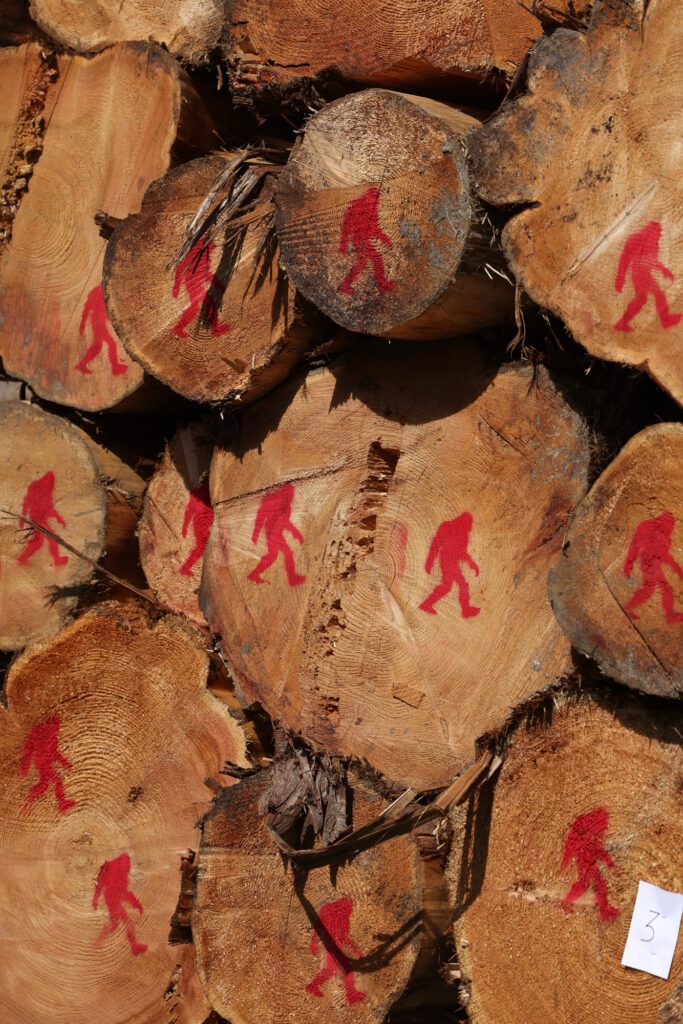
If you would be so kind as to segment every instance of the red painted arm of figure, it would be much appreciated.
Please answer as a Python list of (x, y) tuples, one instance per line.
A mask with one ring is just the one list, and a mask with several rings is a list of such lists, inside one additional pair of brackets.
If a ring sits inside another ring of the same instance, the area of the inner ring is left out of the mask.
[(670, 553), (666, 553), (668, 554), (661, 560), (666, 564), (677, 574), (679, 578), (683, 579), (683, 570), (677, 562)]
[(188, 257), (186, 256), (177, 267), (176, 269), (173, 287), (172, 291), (172, 295), (174, 298), (178, 298), (180, 292), (180, 288), (185, 274), (186, 264)]
[(97, 876), (96, 883), (91, 905), (93, 909), (97, 909), (100, 897), (102, 893), (104, 885), (104, 871), (107, 864), (103, 864), (100, 868)]
[(636, 560), (640, 554), (642, 541), (642, 532), (639, 526), (636, 530), (631, 542), (623, 568), (624, 575), (629, 578), (631, 577)]
[(346, 254), (350, 237), (356, 214), (355, 200), (349, 206), (346, 211), (343, 222), (341, 231), (340, 246), (339, 250), (341, 254)]
[(376, 238), (381, 242), (387, 247), (392, 247), (392, 241), (390, 237), (383, 231), (378, 227), (377, 229)]
[(252, 537), (252, 543), (257, 544), (261, 532), (264, 526), (266, 517), (263, 507), (263, 502), (257, 512)]
[(64, 527), (66, 526), (66, 522), (58, 511), (53, 507), (50, 512), (48, 518), (54, 519), (60, 525)]
[(144, 914), (144, 910), (142, 905), (135, 895), (134, 895), (130, 890), (126, 892), (126, 899), (129, 904), (142, 915)]
[(431, 543), (425, 564), (425, 571), (427, 574), (431, 573), (435, 560), (440, 550), (442, 541), (442, 527), (440, 526), (435, 535)]
[(655, 268), (661, 273), (664, 278), (670, 281), (674, 281), (675, 278), (673, 272), (667, 267), (661, 263), (657, 262)]
[(58, 751), (55, 757), (55, 760), (62, 765), (65, 769), (70, 771), (72, 768), (72, 762), (67, 758), (59, 751)]
[(290, 521), (288, 521), (284, 528), (284, 531), (288, 531), (300, 544), (304, 544), (304, 540), (303, 536), (296, 526)]
[(614, 862), (612, 858), (606, 850), (602, 850), (598, 856), (598, 860), (603, 862), (608, 868), (613, 869), (615, 866)]
[(478, 565), (474, 560), (469, 553), (466, 553), (464, 557), (465, 562), (472, 570), (477, 578), (479, 575), (479, 569)]
[(28, 772), (33, 755), (35, 742), (33, 734), (30, 734), (23, 751), (22, 759), (20, 767), (20, 772), (21, 776), (26, 776)]
[(79, 331), (79, 335), (83, 334), (89, 318), (93, 309), (93, 300), (92, 298), (95, 293), (93, 290), (89, 295), (84, 305), (80, 322)]
[(187, 534), (190, 524), (194, 517), (194, 510), (192, 497), (190, 497), (186, 506), (182, 527), (182, 537), (185, 538)]
[(630, 266), (633, 261), (634, 253), (634, 238), (632, 237), (626, 243), (622, 252), (615, 281), (615, 288), (617, 292), (621, 293), (625, 283), (626, 275)]

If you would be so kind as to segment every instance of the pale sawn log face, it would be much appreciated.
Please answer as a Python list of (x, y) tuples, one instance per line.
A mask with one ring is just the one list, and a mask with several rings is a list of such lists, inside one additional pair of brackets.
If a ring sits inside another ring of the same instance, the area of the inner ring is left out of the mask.
[(327, 751), (366, 759), (392, 781), (419, 789), (445, 785), (470, 762), (476, 737), (505, 720), (511, 705), (557, 681), (571, 667), (570, 646), (553, 617), (546, 591), (547, 570), (556, 560), (571, 512), (586, 490), (588, 442), (586, 427), (545, 372), (511, 364), (496, 372), (473, 343), (411, 347), (368, 343), (362, 358), (351, 358), (288, 383), (244, 416), (239, 447), (215, 452), (211, 470), (211, 492), (216, 519), (205, 557), (200, 604), (247, 696), (262, 702), (270, 714)]
[[(138, 43), (118, 45), (91, 59), (63, 54), (57, 58), (57, 72), (45, 86), (51, 96), (44, 103), (51, 108), (40, 143), (42, 147), (12, 225), (12, 237), (0, 269), (0, 347), (7, 372), (29, 382), (36, 393), (49, 400), (91, 411), (111, 407), (141, 386), (143, 371), (125, 352), (107, 316), (101, 286), (102, 263), (106, 244), (93, 218), (100, 210), (120, 219), (139, 207), (147, 185), (167, 169), (181, 116), (180, 72), (174, 61), (158, 47)], [(19, 73), (23, 63), (36, 59), (36, 43), (0, 56), (10, 76)], [(9, 119), (0, 135), (20, 131), (27, 98), (17, 94), (14, 107), (2, 114)]]
[(222, 27), (223, 6), (220, 0), (149, 0), (97, 0), (93, 3), (84, 4), (77, 0), (30, 0), (31, 15), (37, 23), (52, 39), (77, 52), (92, 53), (103, 49), (115, 43), (149, 39), (166, 46), (173, 56), (192, 63), (201, 63), (207, 60), (208, 54), (218, 43)]
[[(683, 168), (678, 140), (683, 127), (680, 99), (683, 83), (679, 56), (683, 37), (678, 0), (652, 0), (643, 21), (641, 3), (610, 4), (597, 1), (590, 29), (585, 34), (563, 29), (539, 41), (531, 52), (525, 93), (469, 138), (474, 184), (484, 199), (499, 204), (534, 204), (512, 218), (503, 232), (503, 245), (517, 278), (534, 300), (559, 315), (579, 342), (593, 355), (646, 369), (678, 402), (683, 402), (683, 364), (680, 357), (683, 329)], [(653, 119), (651, 96), (662, 115)]]
[(680, 471), (683, 461), (683, 424), (667, 423), (649, 427), (631, 439), (596, 482), (574, 513), (558, 565), (549, 575), (549, 592), (556, 617), (577, 649), (593, 658), (604, 673), (634, 688), (665, 697), (683, 697), (683, 482)]
[[(207, 659), (200, 642), (179, 620), (168, 617), (152, 625), (143, 613), (111, 603), (89, 612), (54, 638), (25, 652), (10, 670), (5, 691), (8, 708), (0, 713), (0, 756), (2, 763), (3, 872), (0, 881), (4, 945), (0, 968), (0, 988), (3, 993), (3, 1022), (17, 1024), (48, 1018), (54, 1024), (169, 1024), (168, 992), (174, 988), (174, 1009), (181, 1024), (203, 1024), (210, 1010), (193, 969), (193, 948), (168, 945), (169, 923), (180, 892), (180, 857), (198, 844), (197, 823), (211, 796), (204, 779), (217, 775), (226, 759), (244, 763), (244, 735), (219, 701), (206, 691)], [(93, 906), (98, 877), (101, 889), (97, 907)]]
[[(266, 1007), (269, 1024), (316, 1024), (323, 1020), (332, 1024), (380, 1024), (407, 984), (421, 943), (422, 897), (419, 855), (414, 839), (405, 835), (379, 844), (332, 869), (328, 867), (295, 874), (281, 856), (264, 823), (258, 804), (269, 778), (265, 773), (243, 780), (220, 795), (203, 823), (192, 931), (200, 976), (212, 1006), (234, 1024), (262, 1024)], [(353, 827), (359, 827), (376, 817), (387, 804), (361, 782), (353, 785)], [(322, 925), (332, 942), (332, 956), (322, 943), (313, 951), (314, 926)]]
[(202, 571), (203, 555), (213, 519), (209, 496), (208, 473), (214, 444), (206, 425), (198, 423), (180, 429), (164, 454), (161, 466), (152, 478), (147, 489), (139, 529), (140, 560), (148, 584), (166, 607), (200, 624), (206, 624), (199, 606), (197, 594)]
[(108, 310), (129, 353), (155, 376), (183, 396), (198, 401), (246, 401), (256, 397), (283, 380), (313, 340), (312, 320), (300, 307), (294, 289), (279, 266), (277, 246), (266, 245), (271, 201), (264, 197), (264, 219), (249, 227), (236, 246), (236, 267), (226, 284), (234, 247), (221, 235), (205, 249), (203, 241), (177, 265), (176, 258), (191, 222), (231, 157), (215, 155), (190, 162), (172, 171), (148, 189), (140, 213), (127, 219), (112, 235), (105, 258), (104, 281)]
[[(107, 521), (107, 497), (95, 459), (78, 431), (59, 418), (19, 401), (0, 402), (0, 509), (19, 516), (23, 514), (62, 537), (93, 561), (98, 561), (103, 551)], [(16, 518), (0, 513), (0, 650), (16, 650), (56, 632), (79, 598), (73, 594), (51, 600), (52, 588), (76, 588), (87, 583), (92, 574), (91, 566), (44, 536), (22, 526)]]
[(499, 322), (511, 309), (513, 290), (496, 274), (478, 280), (471, 272), (485, 262), (486, 254), (465, 260), (475, 222), (461, 137), (477, 121), (446, 105), (373, 88), (330, 103), (310, 119), (278, 182), (276, 223), (284, 266), (299, 291), (337, 323), (354, 331), (420, 340), (456, 336)]
[[(666, 1019), (658, 1013), (679, 984), (683, 963), (683, 944), (679, 941), (668, 981), (620, 965), (640, 879), (669, 891), (681, 892), (683, 884), (680, 850), (683, 843), (680, 791), (683, 774), (683, 719), (677, 706), (625, 698), (626, 690), (617, 705), (613, 695), (573, 703), (559, 700), (545, 724), (522, 728), (514, 735), (496, 782), (451, 815), (455, 829), (449, 869), (455, 924), (456, 945), (466, 993), (469, 1019), (475, 1024), (523, 1021), (527, 1024), (647, 1024)], [(593, 866), (596, 874), (584, 878), (576, 860), (584, 853), (587, 874)]]

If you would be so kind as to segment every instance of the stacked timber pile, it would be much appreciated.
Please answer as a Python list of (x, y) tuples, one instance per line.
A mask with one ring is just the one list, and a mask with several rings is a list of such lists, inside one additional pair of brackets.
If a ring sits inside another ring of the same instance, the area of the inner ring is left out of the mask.
[(3, 865), (0, 988), (3, 1024), (218, 1024), (683, 1024), (683, 818), (680, 807), (683, 772), (683, 254), (681, 21), (676, 0), (536, 0), (531, 11), (514, 0), (396, 0), (392, 5), (312, 0), (97, 0), (0, 0), (0, 632)]

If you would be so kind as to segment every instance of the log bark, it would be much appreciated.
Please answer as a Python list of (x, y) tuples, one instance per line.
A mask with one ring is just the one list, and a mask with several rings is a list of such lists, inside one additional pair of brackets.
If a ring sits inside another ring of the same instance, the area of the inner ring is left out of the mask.
[(5, 691), (7, 707), (0, 715), (0, 758), (3, 766), (2, 815), (5, 824), (4, 865), (0, 887), (6, 948), (0, 967), (4, 1020), (11, 1024), (48, 1018), (56, 1024), (96, 1020), (105, 1024), (168, 1024), (169, 1014), (181, 1024), (203, 1024), (210, 1010), (193, 969), (193, 947), (168, 945), (169, 925), (181, 888), (181, 857), (197, 840), (196, 821), (210, 799), (204, 778), (218, 774), (225, 759), (244, 764), (244, 737), (223, 706), (206, 691), (207, 659), (201, 644), (179, 620), (168, 617), (154, 623), (141, 614), (112, 603), (91, 611), (50, 640), (27, 651), (11, 667)]
[(573, 515), (558, 566), (549, 574), (549, 593), (556, 617), (575, 647), (594, 659), (604, 673), (636, 689), (667, 697), (683, 697), (683, 651), (681, 643), (683, 616), (683, 483), (679, 477), (683, 452), (683, 424), (669, 423), (649, 427), (632, 438), (599, 478)]
[[(0, 483), (0, 547), (0, 650), (15, 650), (57, 631), (77, 602), (79, 590), (91, 577), (93, 568), (89, 564), (60, 548), (56, 542), (27, 527), (22, 528), (21, 521), (6, 514), (27, 515), (40, 525), (56, 532), (93, 561), (98, 561), (104, 549), (107, 523), (107, 497), (98, 465), (92, 449), (79, 432), (65, 421), (20, 401), (0, 402), (0, 433), (2, 440)], [(50, 599), (53, 588), (59, 588), (62, 595), (55, 600)]]
[[(673, 71), (683, 35), (677, 0), (662, 0), (648, 5), (639, 0), (597, 0), (587, 33), (562, 29), (543, 39), (532, 49), (525, 93), (469, 138), (474, 181), (482, 197), (495, 205), (524, 204), (525, 208), (511, 219), (503, 234), (503, 246), (516, 277), (533, 299), (561, 317), (579, 342), (593, 355), (645, 369), (677, 400), (683, 403), (683, 372), (679, 355), (683, 318), (683, 249), (680, 220), (671, 214), (680, 205), (681, 153), (670, 141), (680, 133), (680, 75)], [(650, 91), (662, 109), (672, 112), (657, 131), (649, 123), (650, 107), (641, 100)], [(569, 152), (570, 139), (585, 141)]]
[(485, 78), (497, 70), (512, 75), (541, 27), (530, 13), (511, 0), (432, 0), (426, 3), (419, 0), (406, 0), (388, 7), (369, 5), (361, 8), (356, 0), (343, 0), (332, 9), (328, 5), (297, 0), (227, 0), (228, 31), (223, 42), (234, 95), (247, 100), (266, 89), (282, 91), (302, 80), (332, 76), (372, 84), (386, 84), (399, 88), (401, 84), (442, 83), (447, 74)]
[(0, 270), (0, 348), (7, 373), (29, 382), (36, 393), (49, 400), (87, 410), (110, 408), (141, 386), (143, 371), (125, 353), (108, 320), (100, 282), (105, 245), (94, 219), (99, 210), (119, 219), (138, 208), (147, 185), (167, 169), (179, 144), (200, 144), (209, 132), (195, 93), (176, 63), (159, 47), (139, 43), (118, 45), (91, 59), (61, 53), (48, 61), (35, 43), (1, 55), (3, 72), (23, 84), (10, 90), (10, 107), (0, 148), (8, 156), (2, 173), (5, 209), (4, 240), (11, 236)]
[[(302, 305), (279, 266), (277, 246), (272, 231), (271, 183), (264, 182), (256, 216), (236, 237), (230, 224), (214, 241), (199, 241), (178, 264), (176, 258), (191, 223), (219, 178), (234, 160), (234, 154), (217, 154), (188, 163), (168, 174), (148, 190), (140, 213), (127, 219), (113, 234), (106, 253), (104, 279), (108, 311), (126, 348), (149, 372), (184, 396), (199, 401), (246, 402), (260, 395), (283, 379), (314, 340), (314, 317)], [(224, 197), (219, 192), (205, 212), (208, 217)]]
[(197, 594), (202, 572), (203, 555), (213, 519), (209, 493), (208, 474), (213, 447), (208, 425), (200, 423), (180, 429), (165, 452), (160, 467), (151, 480), (146, 493), (139, 531), (140, 560), (149, 585), (166, 607), (200, 624), (206, 624), (199, 606)]
[(680, 799), (682, 717), (675, 705), (661, 706), (630, 698), (589, 694), (582, 699), (558, 699), (544, 722), (521, 726), (512, 739), (494, 790), (490, 787), (453, 814), (454, 836), (449, 869), (454, 905), (455, 935), (469, 1020), (476, 1024), (498, 1024), (502, 1020), (539, 1024), (598, 1024), (645, 1024), (667, 1018), (658, 1015), (677, 986), (683, 966), (683, 947), (679, 941), (668, 981), (620, 965), (640, 879), (672, 892), (680, 892), (683, 881), (680, 859), (670, 855), (683, 841)]
[(547, 372), (516, 364), (496, 369), (473, 344), (386, 347), (369, 341), (363, 351), (289, 383), (243, 415), (241, 438), (218, 446), (209, 477), (216, 522), (205, 555), (200, 602), (212, 630), (221, 635), (223, 652), (247, 698), (260, 701), (270, 714), (330, 753), (365, 759), (396, 783), (422, 790), (445, 785), (471, 761), (474, 739), (503, 719), (522, 697), (556, 682), (571, 665), (569, 644), (554, 620), (546, 592), (546, 571), (556, 560), (570, 513), (586, 489), (588, 439), (584, 424)]
[[(263, 771), (222, 792), (202, 824), (197, 891), (192, 926), (199, 974), (211, 1005), (234, 1024), (260, 1024), (266, 1018), (273, 1024), (296, 1020), (298, 1024), (317, 1024), (321, 1019), (341, 1024), (381, 1022), (407, 983), (418, 952), (422, 911), (419, 853), (412, 837), (402, 836), (365, 851), (331, 871), (328, 867), (302, 873), (287, 866), (265, 824), (261, 803), (272, 776)], [(358, 826), (377, 816), (385, 805), (368, 785), (356, 780), (353, 787), (353, 825)]]
[(487, 262), (497, 269), (491, 228), (481, 222), (472, 203), (461, 137), (477, 122), (474, 118), (452, 107), (426, 99), (374, 89), (357, 93), (327, 105), (310, 119), (279, 180), (277, 195), (277, 227), (285, 269), (300, 292), (340, 325), (355, 331), (416, 340), (451, 337), (499, 322), (512, 312), (514, 289), (494, 270), (486, 271)]
[(211, 51), (218, 45), (223, 21), (223, 13), (221, 0), (171, 0), (161, 5), (153, 0), (131, 0), (124, 4), (117, 0), (98, 0), (97, 4), (83, 6), (63, 0), (30, 0), (31, 15), (48, 35), (62, 46), (77, 52), (88, 53), (100, 51), (116, 43), (140, 40), (150, 40), (164, 45), (173, 56), (194, 64), (206, 63)]

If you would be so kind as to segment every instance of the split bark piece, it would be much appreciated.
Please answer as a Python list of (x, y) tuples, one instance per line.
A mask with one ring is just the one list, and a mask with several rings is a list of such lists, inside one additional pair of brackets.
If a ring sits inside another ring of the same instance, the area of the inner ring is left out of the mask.
[[(209, 132), (193, 91), (175, 61), (159, 48), (140, 43), (118, 45), (91, 59), (63, 54), (47, 69), (35, 43), (14, 51), (7, 64), (23, 87), (21, 94), (15, 85), (9, 112), (14, 126), (11, 133), (10, 162), (3, 171), (3, 195), (23, 197), (11, 221), (11, 239), (0, 269), (0, 348), (7, 373), (29, 382), (36, 393), (49, 400), (91, 411), (111, 407), (141, 386), (143, 371), (123, 350), (107, 317), (101, 285), (101, 271), (105, 245), (94, 219), (99, 210), (119, 219), (138, 208), (147, 185), (168, 168), (176, 142), (200, 142)], [(23, 150), (30, 177), (30, 191), (21, 163), (11, 155)]]
[[(578, 341), (593, 355), (646, 369), (674, 398), (683, 403), (683, 367), (679, 356), (683, 325), (683, 226), (672, 212), (681, 208), (683, 159), (679, 147), (669, 142), (679, 136), (683, 121), (678, 100), (681, 82), (677, 59), (683, 40), (678, 0), (661, 0), (644, 6), (641, 0), (596, 0), (588, 33), (562, 29), (541, 40), (532, 51), (527, 76), (527, 92), (469, 138), (474, 181), (484, 199), (497, 204), (525, 203), (527, 208), (512, 218), (503, 233), (503, 245), (516, 277), (533, 299), (561, 316)], [(641, 101), (647, 92), (657, 96), (661, 109), (673, 112), (653, 132), (650, 105)], [(584, 140), (568, 152), (567, 139)]]
[[(0, 402), (0, 510), (27, 516), (37, 523), (55, 532), (96, 562), (104, 548), (107, 513), (107, 496), (93, 453), (80, 434), (65, 421), (21, 402)], [(57, 631), (77, 602), (78, 587), (86, 583), (92, 575), (92, 566), (60, 548), (56, 542), (28, 528), (23, 529), (16, 518), (0, 513), (0, 650), (15, 650)], [(65, 594), (53, 601), (50, 592), (58, 586)]]
[[(272, 1024), (296, 1020), (298, 1024), (318, 1024), (319, 1020), (349, 1024), (384, 1021), (387, 1011), (406, 986), (418, 952), (422, 909), (419, 855), (412, 837), (404, 836), (387, 841), (339, 865), (333, 873), (328, 867), (304, 873), (287, 867), (265, 825), (259, 806), (271, 774), (261, 773), (244, 780), (220, 794), (203, 823), (193, 927), (199, 974), (211, 1005), (234, 1024), (261, 1024), (266, 1013)], [(385, 805), (368, 786), (357, 780), (353, 789), (354, 827), (375, 818)]]
[(636, 689), (668, 697), (683, 697), (683, 483), (680, 472), (683, 461), (683, 424), (669, 423), (652, 426), (633, 437), (608, 467), (574, 513), (558, 565), (549, 575), (549, 594), (558, 621), (575, 646), (596, 661), (604, 673)]
[(207, 658), (198, 639), (179, 620), (169, 617), (153, 623), (142, 614), (111, 603), (89, 612), (57, 636), (23, 654), (10, 669), (6, 688), (7, 710), (0, 714), (0, 754), (4, 781), (0, 803), (5, 828), (4, 867), (0, 884), (5, 949), (0, 966), (4, 1019), (9, 1024), (42, 1019), (47, 1005), (51, 1022), (99, 1021), (103, 1024), (168, 1024), (170, 1010), (181, 1024), (202, 1024), (210, 1011), (193, 969), (193, 949), (168, 944), (169, 924), (180, 893), (182, 855), (197, 844), (196, 822), (209, 800), (204, 778), (217, 775), (226, 759), (244, 764), (244, 742), (240, 729), (222, 705), (206, 691)]
[(546, 589), (547, 570), (556, 561), (570, 513), (587, 488), (588, 440), (584, 424), (545, 371), (517, 365), (490, 367), (474, 342), (430, 347), (368, 343), (363, 352), (289, 383), (243, 415), (240, 440), (216, 450), (209, 477), (216, 522), (205, 554), (200, 604), (246, 697), (260, 701), (270, 714), (330, 753), (365, 759), (397, 784), (423, 790), (446, 785), (471, 761), (474, 739), (506, 718), (509, 708), (531, 693), (556, 682), (571, 666), (570, 646), (552, 615)]
[(159, 599), (169, 608), (200, 624), (206, 624), (198, 603), (197, 592), (202, 572), (203, 556), (213, 520), (208, 481), (208, 474), (213, 448), (207, 425), (200, 423), (181, 428), (165, 452), (161, 466), (152, 479), (147, 490), (139, 531), (140, 558), (147, 581)]
[(518, 728), (494, 788), (489, 787), (452, 815), (455, 828), (449, 870), (454, 906), (456, 940), (469, 1019), (475, 1024), (523, 1021), (527, 1024), (623, 1024), (651, 1024), (676, 987), (683, 967), (683, 944), (678, 944), (668, 981), (620, 965), (640, 879), (678, 893), (683, 883), (681, 860), (673, 852), (683, 844), (683, 820), (680, 813), (683, 715), (629, 697), (618, 704), (596, 694), (590, 699), (557, 701), (545, 724)]
[(324, 3), (293, 0), (227, 0), (229, 30), (223, 43), (231, 77), (231, 87), (237, 99), (250, 97), (265, 89), (284, 89), (298, 81), (328, 74), (358, 81), (400, 87), (401, 83), (443, 81), (445, 73), (487, 76), (496, 69), (512, 75), (541, 29), (537, 20), (512, 0), (402, 0), (389, 6), (370, 5), (360, 8), (356, 0), (343, 0), (332, 9)]
[[(128, 352), (156, 377), (186, 397), (199, 401), (250, 401), (282, 380), (313, 341), (313, 327), (309, 310), (304, 310), (279, 266), (277, 248), (272, 237), (271, 186), (266, 184), (261, 199), (263, 217), (254, 220), (236, 240), (220, 237), (217, 243), (198, 243), (176, 267), (175, 260), (192, 220), (235, 154), (212, 155), (181, 166), (149, 188), (140, 213), (127, 219), (113, 234), (106, 253), (104, 280), (108, 311)], [(223, 196), (216, 196), (212, 205), (214, 209)]]
[(84, 6), (60, 0), (31, 0), (31, 14), (45, 32), (63, 46), (77, 52), (90, 53), (102, 50), (116, 43), (140, 40), (150, 40), (164, 45), (174, 57), (196, 64), (206, 62), (210, 51), (218, 45), (223, 19), (222, 3), (217, 0), (171, 0), (161, 5), (155, 0), (129, 0), (124, 5), (118, 0), (98, 0), (97, 4)]
[(418, 340), (455, 336), (497, 323), (511, 312), (514, 293), (507, 281), (485, 265), (496, 261), (491, 229), (479, 222), (470, 197), (469, 180), (461, 136), (477, 122), (459, 110), (431, 100), (374, 89), (350, 95), (327, 105), (310, 119), (279, 180), (276, 197), (278, 230), (284, 266), (298, 290), (338, 323), (354, 331)]

